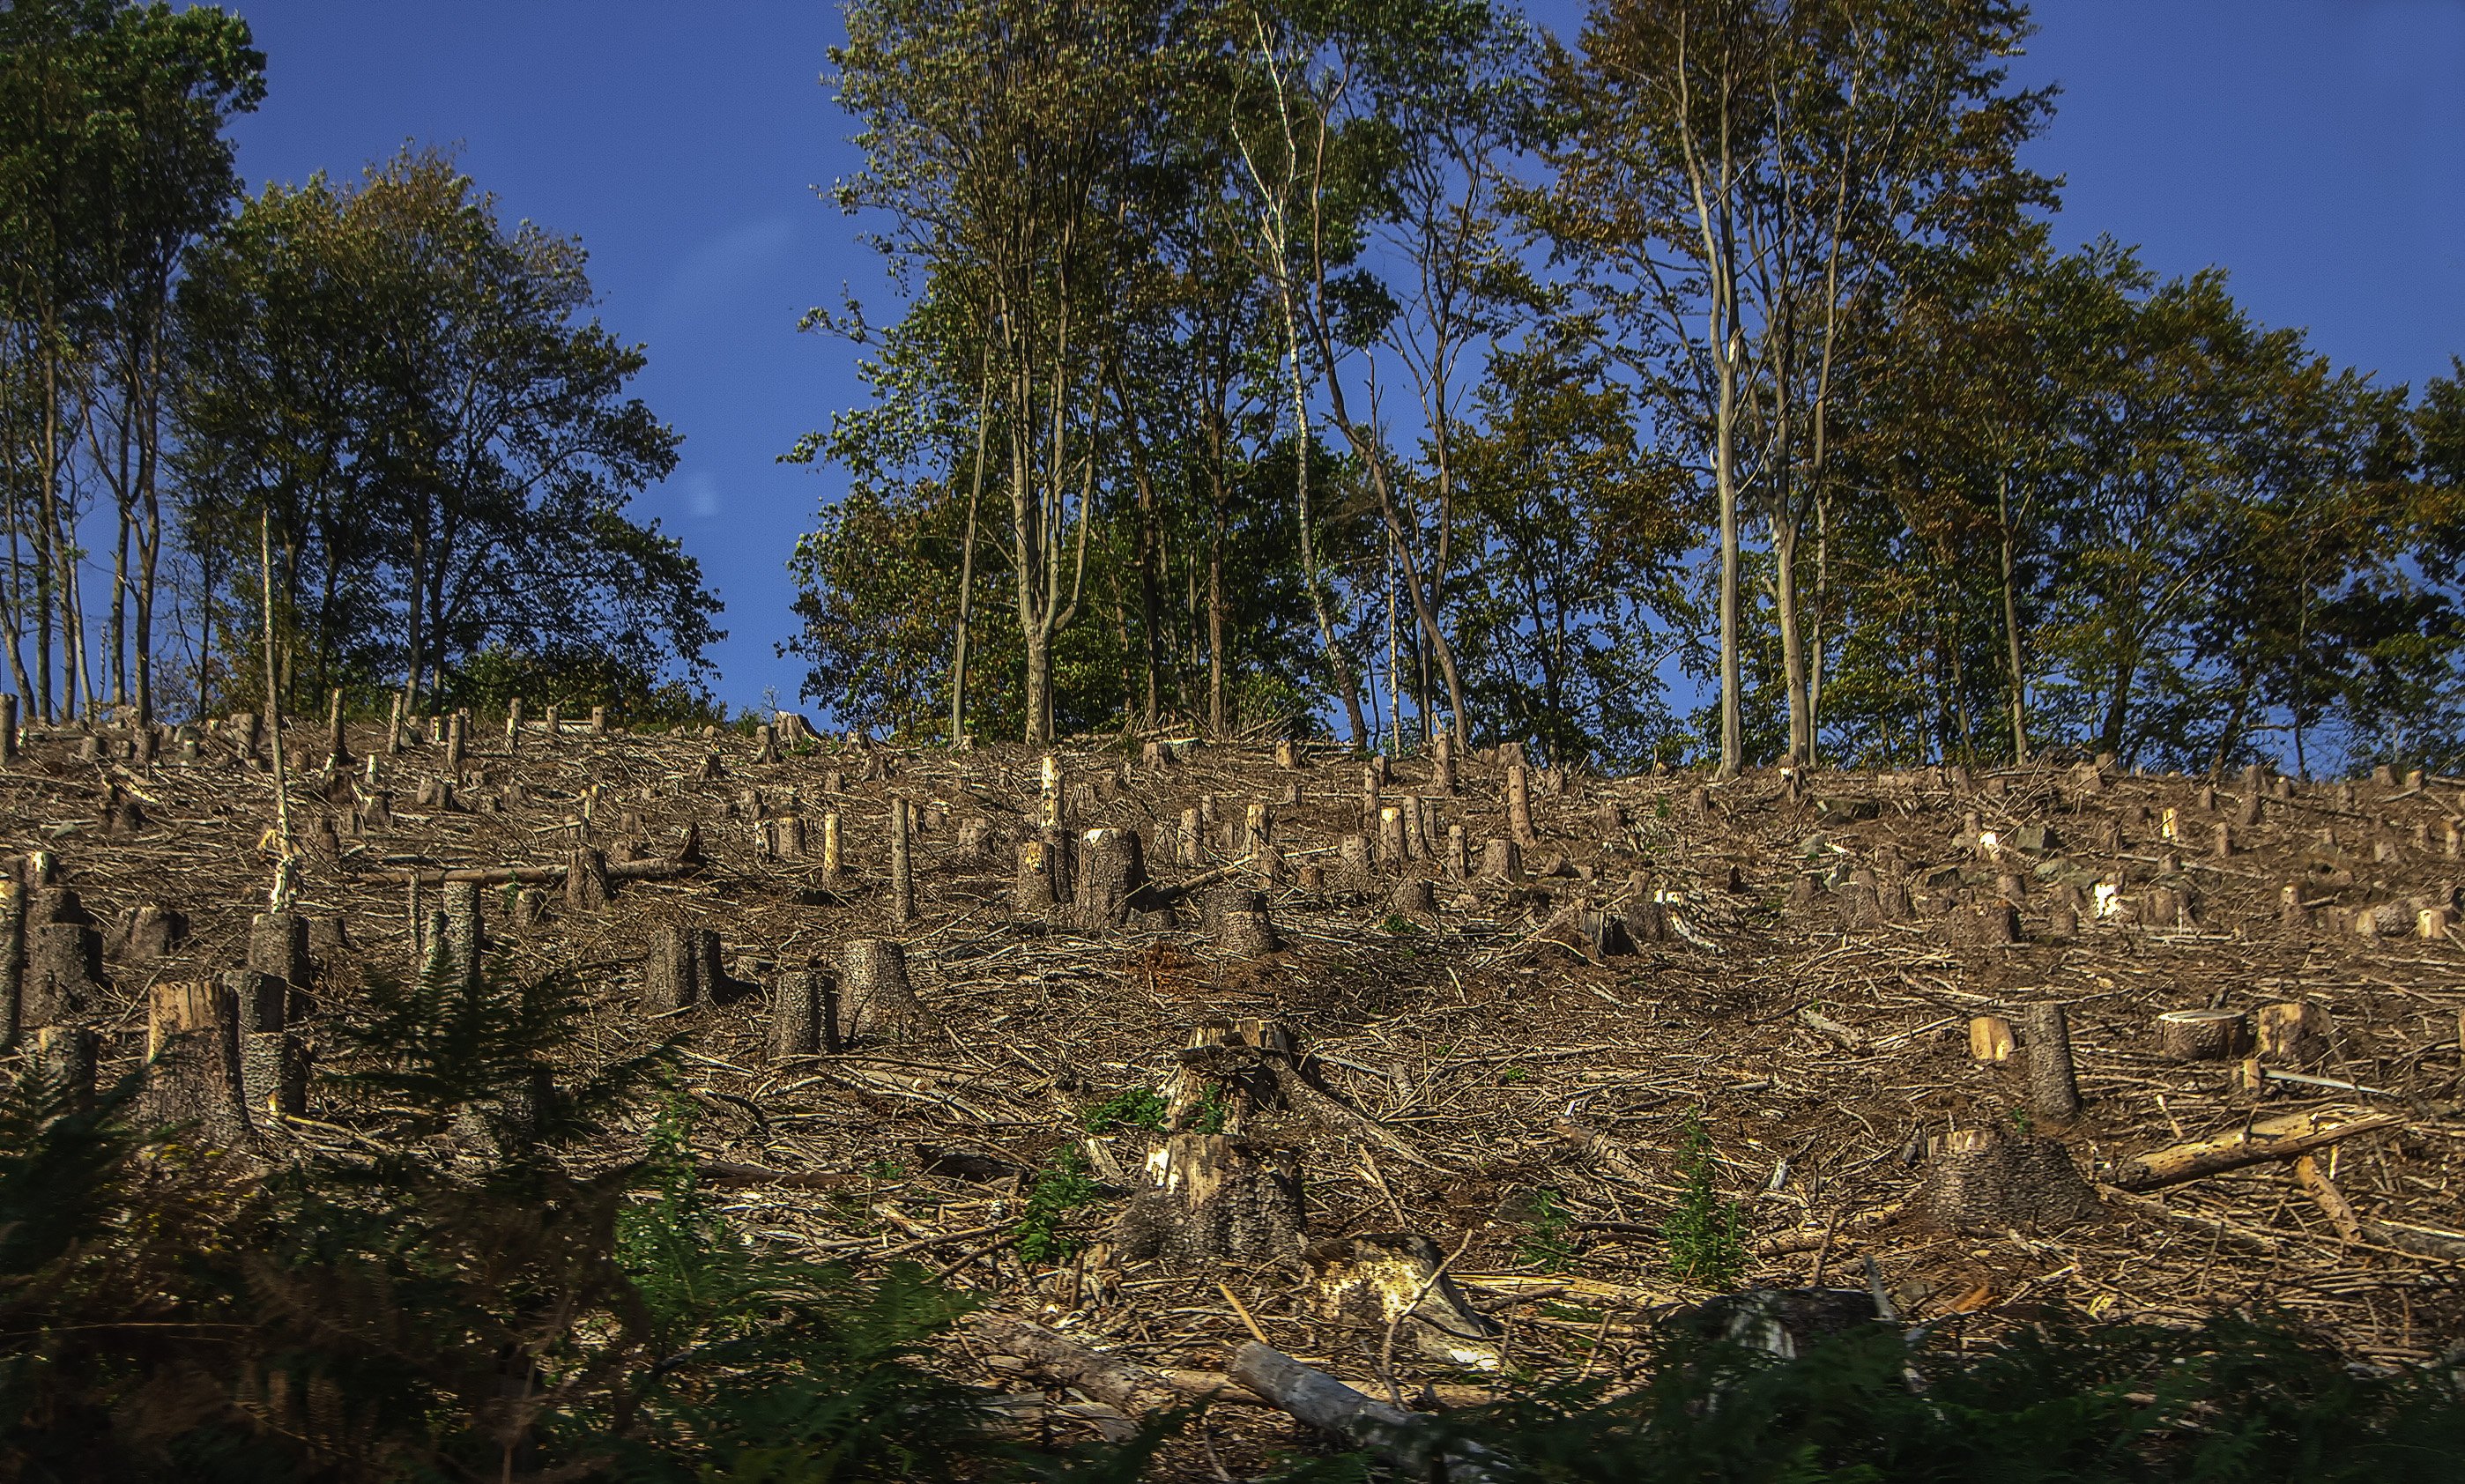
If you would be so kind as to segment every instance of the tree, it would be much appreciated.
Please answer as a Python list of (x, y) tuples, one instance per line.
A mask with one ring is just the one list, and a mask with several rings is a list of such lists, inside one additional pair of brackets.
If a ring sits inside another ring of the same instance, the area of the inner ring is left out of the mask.
[(530, 225), (504, 228), (493, 201), (441, 155), (409, 151), (342, 188), (318, 176), (300, 188), (269, 188), (197, 256), (178, 301), (182, 377), (175, 401), (189, 543), (204, 557), (267, 511), (278, 546), (278, 605), (289, 616), (292, 647), (278, 673), (297, 687), (303, 659), (314, 686), (398, 684), (407, 703), (452, 687), (455, 667), (492, 648), (508, 648), (552, 675), (560, 665), (655, 678), (673, 659), (698, 675), (719, 606), (677, 543), (623, 513), (632, 495), (674, 469), (677, 437), (625, 389), (645, 360), (584, 316), (592, 299), (579, 244)]

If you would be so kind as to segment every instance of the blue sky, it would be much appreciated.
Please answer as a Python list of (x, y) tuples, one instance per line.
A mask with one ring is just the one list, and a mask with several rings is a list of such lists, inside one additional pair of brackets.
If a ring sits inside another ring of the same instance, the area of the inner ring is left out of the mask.
[[(826, 0), (233, 0), (269, 55), (269, 99), (238, 125), (241, 169), (252, 185), (353, 172), (409, 142), (458, 146), (463, 166), (515, 216), (581, 237), (611, 330), (651, 352), (639, 393), (686, 437), (678, 473), (641, 503), (698, 556), (727, 607), (719, 693), (738, 706), (794, 697), (802, 670), (773, 649), (792, 629), (785, 557), (833, 485), (831, 474), (775, 464), (776, 455), (859, 393), (847, 346), (795, 330), (796, 316), (849, 285), (878, 295), (878, 273), (854, 224), (813, 192), (855, 167), (847, 123), (818, 82), (838, 13)], [(2250, 309), (2269, 323), (2307, 326), (2320, 349), (2391, 381), (2421, 382), (2465, 349), (2465, 7), (2454, 0), (2045, 0), (2021, 79), (2063, 84), (2060, 111), (2032, 163), (2068, 179), (2060, 236), (2069, 243), (2103, 233), (2143, 246), (2149, 266), (2170, 275), (2221, 264)], [(1531, 8), (1541, 24), (1572, 30), (1583, 8), (1563, 1)]]

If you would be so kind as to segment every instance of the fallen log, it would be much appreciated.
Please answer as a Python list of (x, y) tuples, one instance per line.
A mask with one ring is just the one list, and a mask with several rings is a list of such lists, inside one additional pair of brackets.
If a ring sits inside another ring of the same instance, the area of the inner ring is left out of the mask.
[(2227, 1136), (2168, 1146), (2120, 1162), (2109, 1174), (2107, 1183), (2124, 1190), (2144, 1191), (2271, 1161), (2296, 1159), (2354, 1136), (2398, 1126), (2402, 1120), (2393, 1115), (2371, 1115), (2328, 1127), (2318, 1126), (2319, 1114), (2307, 1114), (2259, 1121)]
[(1031, 1373), (1051, 1384), (1069, 1386), (1133, 1416), (1234, 1391), (1237, 1384), (1229, 1377), (1202, 1372), (1168, 1373), (1122, 1358), (1099, 1354), (1047, 1327), (1026, 1321), (996, 1319), (978, 1328), (979, 1337), (993, 1352), (1021, 1360)]
[(1492, 1455), (1473, 1444), (1460, 1442), (1449, 1447), (1427, 1417), (1377, 1400), (1265, 1344), (1252, 1341), (1239, 1346), (1229, 1376), (1306, 1424), (1380, 1453), (1409, 1476), (1434, 1477), (1442, 1468), (1448, 1480), (1483, 1480), (1498, 1476)]

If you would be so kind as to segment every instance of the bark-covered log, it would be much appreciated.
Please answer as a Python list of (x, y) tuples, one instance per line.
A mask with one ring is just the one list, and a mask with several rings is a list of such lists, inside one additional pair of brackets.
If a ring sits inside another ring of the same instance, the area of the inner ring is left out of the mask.
[(1371, 1398), (1266, 1344), (1251, 1341), (1240, 1346), (1228, 1374), (1253, 1391), (1277, 1405), (1304, 1424), (1380, 1453), (1407, 1478), (1442, 1479), (1451, 1484), (1478, 1484), (1499, 1474), (1495, 1460), (1476, 1444), (1458, 1443), (1448, 1449), (1427, 1420), (1402, 1408)]
[(2314, 1112), (2259, 1119), (2221, 1137), (2172, 1145), (2124, 1160), (2114, 1167), (2108, 1183), (2126, 1190), (2143, 1191), (2270, 1161), (2294, 1159), (2358, 1135), (2400, 1126), (2404, 1120), (2395, 1115), (2351, 1116), (2326, 1112)]

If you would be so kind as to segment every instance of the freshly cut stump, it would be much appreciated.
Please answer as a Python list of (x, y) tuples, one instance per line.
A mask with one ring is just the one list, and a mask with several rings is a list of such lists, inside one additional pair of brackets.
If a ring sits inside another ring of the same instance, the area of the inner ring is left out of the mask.
[(148, 999), (147, 1063), (141, 1107), (150, 1119), (192, 1126), (205, 1141), (227, 1148), (245, 1144), (251, 1137), (240, 1062), (238, 1004), (231, 989), (211, 980), (156, 984)]
[(2250, 1017), (2239, 1011), (2218, 1009), (2192, 1009), (2164, 1012), (2153, 1024), (2161, 1052), (2176, 1060), (2187, 1062), (2236, 1059), (2249, 1053), (2254, 1044)]
[(2042, 1136), (2005, 1136), (1990, 1130), (1965, 1130), (1950, 1134), (1929, 1163), (1918, 1204), (1937, 1228), (1953, 1232), (1998, 1233), (2008, 1230), (2052, 1230), (2094, 1218), (2099, 1208), (2095, 1195), (2059, 1141)]

